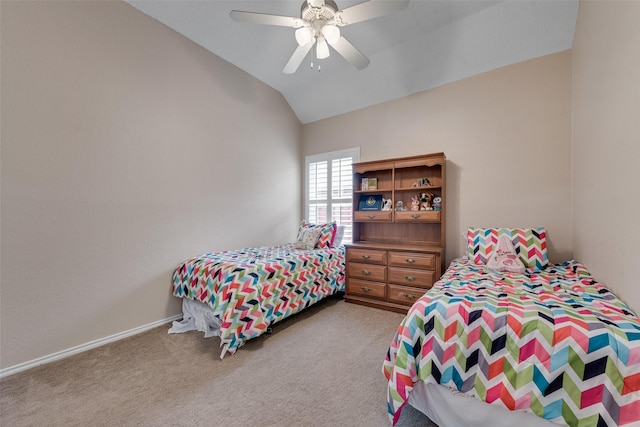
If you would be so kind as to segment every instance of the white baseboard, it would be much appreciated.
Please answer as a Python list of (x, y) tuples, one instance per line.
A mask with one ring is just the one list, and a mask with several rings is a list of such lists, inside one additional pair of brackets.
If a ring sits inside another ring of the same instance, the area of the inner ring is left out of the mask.
[(182, 318), (182, 313), (174, 316), (122, 332), (61, 351), (29, 361), (25, 362), (0, 370), (0, 379), (31, 368), (58, 360), (110, 343), (135, 335), (156, 327)]

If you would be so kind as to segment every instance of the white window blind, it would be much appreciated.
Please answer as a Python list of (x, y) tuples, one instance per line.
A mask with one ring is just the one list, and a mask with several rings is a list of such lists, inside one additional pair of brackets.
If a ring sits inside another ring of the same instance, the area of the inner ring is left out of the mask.
[(306, 216), (311, 223), (323, 223), (335, 221), (337, 225), (341, 225), (345, 227), (343, 243), (350, 243), (352, 239), (352, 164), (359, 161), (359, 148), (350, 149), (308, 156), (306, 158), (306, 189), (305, 193), (306, 209)]

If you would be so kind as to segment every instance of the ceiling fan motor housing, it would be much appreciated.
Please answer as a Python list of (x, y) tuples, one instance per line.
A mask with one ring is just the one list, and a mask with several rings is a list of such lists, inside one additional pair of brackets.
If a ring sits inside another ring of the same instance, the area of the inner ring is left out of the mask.
[(319, 2), (311, 0), (311, 5), (308, 0), (303, 2), (301, 8), (301, 19), (307, 21), (312, 22), (318, 19), (328, 21), (332, 19), (338, 10), (336, 3), (332, 0), (326, 0), (322, 3), (325, 3), (319, 7), (314, 6), (313, 3), (319, 3)]
[(337, 5), (331, 0), (308, 0), (303, 2), (301, 9), (301, 18), (304, 22), (303, 26), (296, 31), (296, 40), (301, 47), (310, 42), (317, 43), (317, 56), (320, 60), (329, 56), (329, 50), (327, 45), (327, 41), (332, 44), (337, 42), (340, 37), (340, 32), (334, 22), (334, 18), (338, 10)]

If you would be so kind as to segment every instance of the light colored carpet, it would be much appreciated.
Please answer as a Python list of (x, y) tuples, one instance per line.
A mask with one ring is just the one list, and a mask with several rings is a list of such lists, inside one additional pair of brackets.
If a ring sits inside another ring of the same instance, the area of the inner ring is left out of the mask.
[[(200, 332), (167, 335), (168, 325), (77, 355), (4, 378), (0, 382), (0, 424), (4, 426), (343, 426), (390, 426), (386, 411), (386, 382), (381, 369), (388, 346), (403, 315), (348, 303), (332, 297), (274, 326), (273, 333), (250, 341), (234, 355), (220, 359), (219, 338), (204, 339)], [(435, 426), (421, 413), (407, 406), (397, 426)]]

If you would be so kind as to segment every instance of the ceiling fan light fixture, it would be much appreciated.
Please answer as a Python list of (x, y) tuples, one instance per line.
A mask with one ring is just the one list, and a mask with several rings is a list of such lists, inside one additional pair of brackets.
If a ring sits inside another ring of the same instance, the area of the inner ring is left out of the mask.
[(335, 25), (329, 24), (327, 24), (322, 27), (322, 33), (324, 37), (328, 43), (333, 44), (337, 42), (340, 38), (340, 32), (339, 28)]
[(322, 36), (318, 36), (317, 39), (316, 55), (318, 59), (323, 59), (328, 58), (330, 54), (328, 45), (324, 37)]
[(310, 42), (313, 37), (313, 31), (310, 27), (306, 26), (300, 28), (295, 31), (295, 37), (297, 42), (300, 46), (304, 46)]

